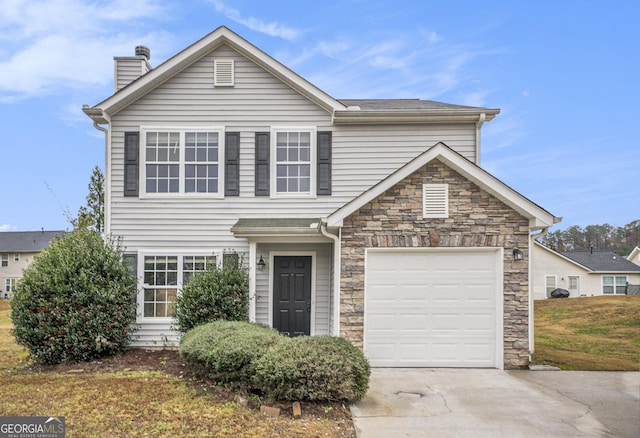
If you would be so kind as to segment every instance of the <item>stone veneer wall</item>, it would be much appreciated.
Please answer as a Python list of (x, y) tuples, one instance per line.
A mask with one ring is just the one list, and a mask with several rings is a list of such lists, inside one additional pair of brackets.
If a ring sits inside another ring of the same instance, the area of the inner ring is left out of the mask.
[[(504, 368), (518, 368), (527, 366), (529, 357), (528, 326), (529, 305), (528, 296), (528, 260), (529, 228), (527, 219), (438, 160), (434, 160), (344, 220), (342, 231), (340, 319), (341, 335), (362, 349), (363, 341), (364, 301), (364, 262), (365, 248), (382, 247), (504, 247), (504, 322), (503, 326), (504, 342)], [(445, 219), (422, 219), (422, 187), (423, 183), (449, 183), (449, 217)], [(512, 251), (514, 247), (521, 249), (525, 255), (522, 261), (514, 261)]]

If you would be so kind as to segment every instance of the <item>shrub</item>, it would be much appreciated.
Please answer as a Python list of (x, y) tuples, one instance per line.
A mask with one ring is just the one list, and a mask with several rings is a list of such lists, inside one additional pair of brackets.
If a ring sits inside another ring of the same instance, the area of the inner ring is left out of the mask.
[(36, 256), (28, 268), (24, 272), (11, 305), (11, 316), (14, 327), (13, 333), (18, 343), (26, 347), (35, 361), (44, 364), (85, 361), (115, 353), (123, 349), (130, 342), (130, 332), (136, 316), (136, 284), (129, 267), (122, 259), (120, 248), (112, 242), (105, 241), (98, 232), (85, 229), (77, 229), (51, 242), (49, 247)]
[(211, 321), (222, 320), (248, 321), (248, 297), (249, 291), (248, 274), (246, 270), (233, 264), (227, 264), (222, 268), (214, 267), (202, 272), (196, 273), (183, 288), (176, 301), (174, 316), (176, 318), (177, 328), (180, 332), (185, 333), (197, 326)]
[(254, 373), (254, 362), (264, 354), (270, 346), (287, 339), (280, 336), (277, 331), (266, 326), (253, 323), (238, 321), (221, 321), (212, 322), (196, 327), (185, 334), (181, 341), (179, 351), (180, 355), (193, 372), (201, 377), (208, 378), (224, 383), (250, 384), (251, 377)]
[(274, 345), (267, 353), (257, 360), (254, 379), (255, 386), (268, 396), (275, 399), (321, 401), (356, 401), (362, 398), (367, 391), (370, 372), (369, 363), (361, 351), (342, 338), (325, 336), (291, 338), (289, 342)]

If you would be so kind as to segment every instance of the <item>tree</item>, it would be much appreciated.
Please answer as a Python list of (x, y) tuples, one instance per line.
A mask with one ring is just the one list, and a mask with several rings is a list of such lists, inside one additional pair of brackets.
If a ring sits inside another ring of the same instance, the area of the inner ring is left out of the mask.
[(89, 192), (86, 198), (87, 203), (86, 206), (81, 206), (79, 210), (77, 219), (72, 221), (73, 228), (90, 228), (102, 234), (104, 231), (104, 177), (99, 167), (97, 165), (93, 170), (88, 188)]
[(538, 239), (540, 243), (556, 251), (588, 251), (592, 249), (595, 251), (612, 251), (622, 256), (627, 256), (636, 246), (640, 246), (640, 220), (635, 220), (622, 227), (615, 227), (606, 223), (602, 225), (588, 225), (583, 229), (579, 226), (575, 225), (569, 227), (565, 230), (558, 230), (548, 233), (544, 236)]
[(26, 347), (36, 362), (46, 364), (85, 361), (119, 352), (129, 344), (131, 330), (136, 318), (136, 283), (129, 266), (122, 258), (122, 252), (119, 246), (104, 239), (97, 231), (86, 228), (78, 228), (55, 239), (49, 247), (34, 257), (33, 261), (24, 271), (24, 276), (18, 284), (11, 307), (11, 316), (14, 327), (13, 333), (18, 343)]

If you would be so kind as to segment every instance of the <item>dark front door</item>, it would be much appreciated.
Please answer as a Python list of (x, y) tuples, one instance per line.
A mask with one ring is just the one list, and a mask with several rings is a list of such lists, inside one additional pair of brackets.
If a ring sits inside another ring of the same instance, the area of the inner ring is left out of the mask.
[(274, 256), (274, 287), (273, 324), (281, 333), (293, 336), (310, 335), (311, 295), (311, 264), (312, 258), (308, 256)]

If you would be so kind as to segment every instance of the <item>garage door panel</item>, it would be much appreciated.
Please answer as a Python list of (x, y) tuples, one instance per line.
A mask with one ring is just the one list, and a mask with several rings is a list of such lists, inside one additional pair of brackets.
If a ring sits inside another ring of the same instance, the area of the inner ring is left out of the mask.
[(372, 251), (367, 254), (365, 296), (365, 332), (364, 341), (365, 353), (373, 366), (409, 366), (496, 367), (496, 351), (499, 333), (496, 322), (498, 315), (497, 291), (500, 286), (498, 275), (499, 254), (496, 250), (470, 251), (463, 249), (459, 251)]

